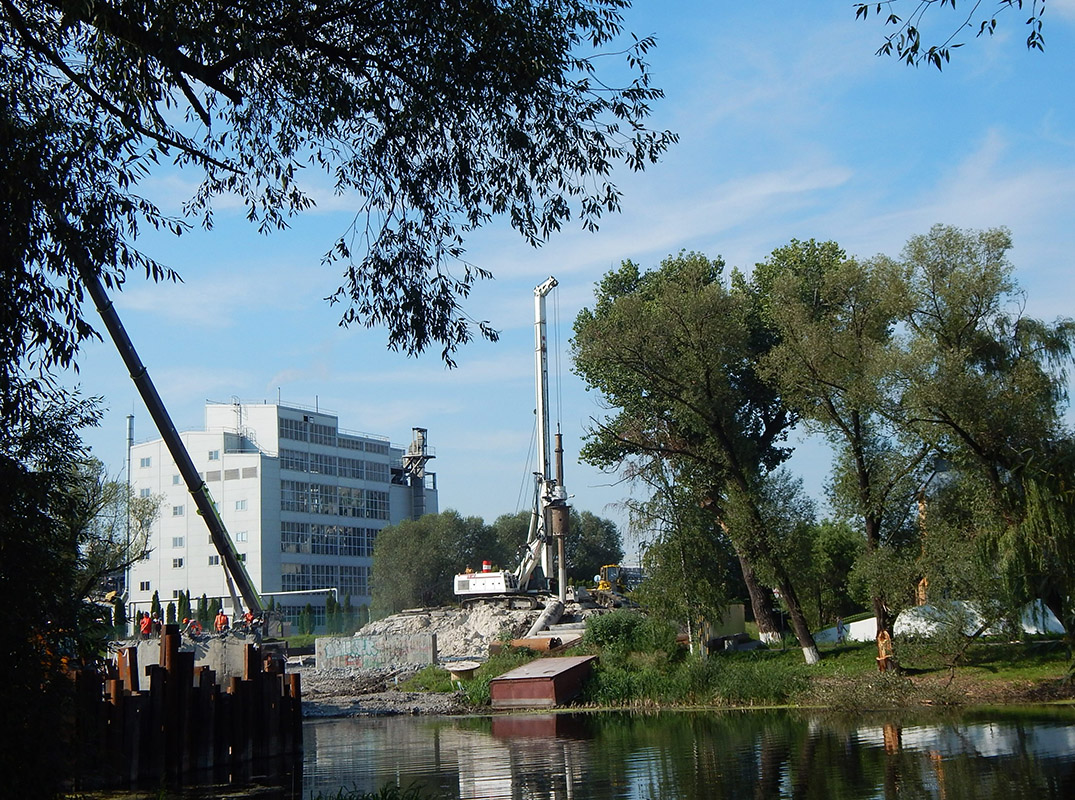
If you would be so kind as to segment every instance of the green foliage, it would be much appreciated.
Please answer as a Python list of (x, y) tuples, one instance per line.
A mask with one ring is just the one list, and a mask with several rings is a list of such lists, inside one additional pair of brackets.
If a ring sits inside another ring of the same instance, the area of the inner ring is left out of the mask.
[(738, 706), (786, 704), (793, 701), (806, 690), (809, 684), (809, 673), (801, 663), (792, 663), (789, 659), (767, 654), (731, 654), (707, 659), (689, 658), (679, 660), (623, 658), (610, 652), (603, 654), (591, 680), (585, 686), (581, 701), (601, 705), (692, 704)]
[[(878, 18), (883, 18), (887, 33), (876, 55), (894, 56), (908, 65), (917, 66), (924, 63), (940, 70), (949, 63), (953, 50), (963, 46), (962, 35), (971, 36), (994, 35), (1002, 11), (1014, 11), (1018, 20), (1024, 7), (1024, 0), (998, 0), (992, 12), (981, 8), (981, 3), (966, 4), (957, 9), (955, 0), (912, 2), (908, 0), (890, 0), (883, 2), (854, 2), (856, 19), (868, 20), (871, 13)], [(1025, 22), (1027, 29), (1026, 47), (1030, 50), (1044, 51), (1043, 20), (1046, 2), (1025, 2), (1029, 15)], [(927, 13), (944, 15), (945, 5), (950, 6), (947, 26), (941, 24), (939, 32), (934, 32), (926, 17)]]
[(307, 603), (299, 617), (299, 633), (308, 635), (314, 633), (314, 617), (312, 604)]
[[(796, 419), (774, 388), (758, 372), (758, 361), (775, 342), (755, 299), (736, 275), (730, 285), (722, 277), (724, 263), (694, 252), (666, 258), (657, 269), (643, 274), (631, 261), (605, 276), (597, 288), (594, 308), (582, 310), (576, 319), (572, 344), (576, 369), (588, 385), (600, 391), (614, 413), (591, 429), (582, 450), (583, 459), (600, 466), (621, 468), (631, 477), (653, 473), (653, 461), (665, 463), (728, 533), (740, 558), (752, 567), (767, 566), (788, 603), (796, 632), (804, 647), (816, 651), (797, 602), (791, 574), (778, 556), (779, 543), (769, 532), (761, 508), (760, 488), (791, 451), (783, 444)], [(756, 615), (764, 614), (764, 603), (751, 595)]]
[[(622, 537), (615, 523), (586, 511), (580, 512), (572, 507), (570, 514), (569, 528), (570, 532), (565, 542), (565, 552), (569, 582), (588, 584), (603, 565), (620, 562), (623, 557)], [(530, 510), (513, 514), (500, 515), (492, 525), (498, 545), (499, 565), (511, 569), (521, 560), (527, 541), (531, 516)]]
[[(25, 798), (50, 797), (57, 793), (70, 765), (64, 756), (72, 684), (65, 669), (85, 663), (92, 667), (113, 627), (100, 606), (86, 601), (86, 572), (80, 549), (91, 534), (84, 523), (82, 478), (90, 458), (79, 439), (78, 430), (97, 421), (96, 403), (57, 391), (46, 397), (38, 396), (33, 407), (22, 408), (18, 416), (0, 415), (0, 485), (4, 497), (0, 505), (0, 601), (6, 618), (0, 651), (7, 713), (11, 714), (11, 732), (0, 751), (0, 771), (4, 776), (6, 793)], [(0, 333), (0, 345), (7, 349), (9, 329)], [(0, 297), (0, 304), (15, 300), (15, 296)], [(0, 385), (0, 396), (10, 387)]]
[(510, 560), (497, 538), (496, 532), (477, 517), (462, 518), (457, 512), (449, 510), (438, 514), (427, 514), (417, 520), (408, 520), (383, 530), (378, 535), (373, 556), (372, 577), (373, 601), (376, 613), (386, 615), (411, 607), (444, 605), (454, 601), (453, 577), (468, 566), (475, 568), (484, 558), (503, 565)]
[(154, 590), (151, 600), (151, 607), (150, 612), (152, 616), (161, 620), (163, 611), (158, 590)]
[(456, 688), (447, 669), (436, 665), (429, 665), (398, 685), (401, 691), (443, 692), (451, 692)]
[(177, 611), (175, 603), (172, 601), (168, 601), (165, 611), (165, 622), (169, 624), (175, 624), (177, 621)]
[(622, 656), (632, 652), (661, 652), (671, 659), (678, 651), (675, 627), (661, 620), (644, 615), (635, 610), (619, 609), (606, 614), (588, 617), (583, 643)]
[[(92, 330), (82, 315), (77, 269), (89, 269), (120, 286), (131, 269), (158, 279), (175, 276), (134, 246), (144, 224), (180, 235), (195, 221), (210, 229), (216, 197), (236, 197), (261, 232), (286, 227), (288, 217), (310, 207), (319, 180), (328, 180), (336, 192), (360, 198), (354, 230), (344, 231), (324, 260), (342, 262), (343, 282), (331, 299), (341, 303), (343, 322), (386, 326), (389, 346), (413, 354), (437, 345), (450, 363), (453, 349), (473, 336), (472, 323), (458, 305), (485, 271), (463, 259), (465, 236), (496, 216), (505, 216), (526, 240), (536, 245), (573, 218), (589, 230), (620, 204), (610, 177), (618, 163), (642, 170), (675, 142), (675, 134), (646, 129), (651, 103), (663, 94), (651, 85), (645, 57), (655, 39), (632, 37), (623, 29), (621, 0), (510, 3), (457, 7), (424, 0), (407, 0), (371, 8), (345, 0), (298, 0), (267, 16), (262, 3), (241, 0), (201, 14), (172, 1), (136, 6), (14, 0), (3, 5), (0, 65), (7, 90), (0, 105), (2, 214), (13, 235), (4, 261), (24, 310), (13, 307), (16, 336), (29, 349), (15, 356), (66, 367)], [(167, 216), (151, 201), (149, 178), (162, 162), (183, 170), (194, 190), (180, 219)], [(372, 65), (369, 54), (394, 54), (390, 67)], [(479, 322), (481, 333), (495, 340), (496, 332)]]
[(177, 616), (180, 621), (191, 618), (191, 608), (189, 591), (181, 591), (178, 599)]
[(597, 516), (588, 511), (579, 512), (572, 508), (570, 519), (570, 534), (565, 543), (565, 555), (568, 567), (568, 578), (583, 583), (589, 583), (604, 564), (620, 564), (624, 555), (621, 534), (614, 522)]
[(818, 627), (834, 623), (838, 617), (849, 618), (862, 607), (851, 597), (848, 581), (850, 572), (856, 560), (863, 552), (865, 545), (864, 538), (847, 524), (825, 520), (813, 527), (809, 533), (810, 539), (809, 581), (804, 588), (804, 603), (813, 603), (813, 621)]
[(210, 630), (209, 625), (214, 615), (210, 613), (210, 605), (207, 597), (205, 593), (198, 599), (196, 613), (196, 618), (204, 630)]

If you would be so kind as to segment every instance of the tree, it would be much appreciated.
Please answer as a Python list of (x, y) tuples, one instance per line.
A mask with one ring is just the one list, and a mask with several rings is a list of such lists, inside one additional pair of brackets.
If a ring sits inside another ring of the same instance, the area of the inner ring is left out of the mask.
[[(570, 513), (569, 534), (565, 541), (565, 555), (569, 580), (588, 583), (603, 565), (620, 562), (623, 558), (622, 537), (614, 522), (597, 516), (587, 511), (580, 512), (573, 507)], [(493, 527), (501, 552), (507, 555), (503, 563), (508, 569), (514, 569), (523, 557), (529, 530), (531, 512), (526, 511), (511, 515), (502, 515), (493, 522)]]
[(186, 620), (192, 617), (189, 591), (181, 591), (178, 600), (177, 616), (180, 621)]
[(177, 611), (176, 604), (172, 601), (168, 601), (165, 611), (165, 622), (169, 624), (175, 624), (177, 621)]
[(675, 465), (659, 459), (650, 459), (645, 465), (645, 473), (632, 473), (632, 479), (643, 483), (650, 491), (646, 497), (632, 497), (625, 501), (630, 513), (631, 525), (645, 539), (640, 544), (643, 570), (646, 577), (633, 595), (652, 613), (677, 622), (677, 627), (685, 628), (692, 649), (702, 643), (700, 621), (704, 619), (715, 621), (722, 616), (738, 582), (731, 566), (736, 560), (735, 551), (714, 516), (703, 509), (701, 503), (692, 494), (689, 481), (682, 481), (675, 471)]
[(155, 590), (151, 599), (151, 611), (150, 609), (151, 616), (159, 620), (162, 618), (162, 608), (159, 596), (159, 592)]
[(81, 552), (85, 528), (66, 524), (80, 501), (72, 481), (88, 457), (77, 433), (86, 425), (95, 424), (99, 414), (96, 402), (58, 391), (37, 398), (38, 402), (17, 420), (0, 416), (0, 486), (4, 487), (0, 509), (0, 601), (5, 613), (4, 635), (0, 639), (0, 661), (8, 713), (18, 720), (18, 735), (7, 736), (0, 752), (0, 765), (8, 791), (27, 798), (55, 796), (71, 762), (63, 733), (69, 719), (72, 682), (66, 671), (83, 663), (91, 666), (112, 629), (103, 607), (88, 602), (82, 593)]
[(579, 512), (572, 508), (570, 524), (570, 534), (565, 542), (565, 555), (569, 578), (586, 583), (590, 581), (599, 571), (601, 566), (621, 562), (624, 555), (621, 535), (615, 523), (611, 520), (599, 517), (588, 511)]
[[(880, 55), (894, 55), (907, 64), (916, 66), (924, 62), (941, 70), (950, 60), (952, 50), (963, 46), (964, 42), (958, 40), (965, 33), (973, 32), (976, 37), (994, 34), (1000, 14), (1005, 11), (1018, 12), (1028, 8), (1030, 15), (1024, 22), (1028, 29), (1026, 43), (1027, 49), (1044, 51), (1043, 20), (1046, 4), (1045, 0), (998, 0), (996, 10), (991, 13), (980, 13), (981, 0), (970, 0), (957, 9), (956, 0), (876, 0), (855, 3), (856, 18), (867, 20), (871, 13), (880, 18), (883, 9), (885, 16), (885, 26), (893, 29), (876, 53)], [(927, 14), (947, 5), (955, 18), (954, 26), (944, 27), (937, 44), (923, 44), (922, 25)], [(902, 8), (909, 9), (905, 15), (900, 14)]]
[[(909, 273), (904, 266), (882, 256), (866, 262), (847, 257), (836, 243), (808, 241), (777, 248), (765, 262), (757, 265), (745, 290), (754, 294), (766, 320), (777, 333), (778, 341), (762, 360), (761, 373), (779, 387), (782, 397), (809, 426), (824, 433), (838, 455), (832, 489), (836, 506), (860, 522), (868, 554), (898, 540), (915, 495), (925, 478), (924, 470), (932, 447), (910, 433), (903, 416), (901, 366), (905, 359), (904, 344), (895, 334), (895, 327), (909, 314)], [(877, 632), (891, 631), (892, 616), (880, 586), (870, 601), (877, 621)]]
[(209, 602), (205, 593), (198, 599), (196, 613), (197, 620), (204, 630), (210, 630), (209, 625), (212, 619)]
[[(721, 278), (723, 263), (698, 254), (683, 254), (663, 260), (659, 269), (643, 275), (630, 261), (604, 277), (597, 290), (594, 310), (584, 309), (576, 319), (573, 350), (577, 372), (620, 413), (594, 425), (583, 448), (583, 457), (595, 464), (617, 466), (639, 454), (692, 463), (702, 480), (708, 482), (705, 505), (725, 525), (747, 570), (766, 565), (787, 606), (791, 623), (808, 663), (819, 659), (789, 574), (765, 525), (759, 493), (767, 475), (785, 459), (789, 451), (782, 444), (796, 419), (773, 388), (756, 371), (757, 360), (772, 344), (773, 336), (764, 326), (750, 294), (728, 287)], [(756, 615), (765, 613), (764, 604), (751, 595)], [(728, 522), (734, 518), (741, 524), (733, 529)]]
[(909, 387), (903, 399), (917, 433), (939, 451), (957, 474), (966, 473), (978, 486), (968, 532), (984, 547), (1010, 588), (1025, 599), (1041, 596), (1072, 635), (1075, 630), (1075, 612), (1070, 599), (1075, 591), (1075, 577), (1066, 558), (1074, 549), (1071, 487), (1075, 481), (1075, 444), (1062, 419), (1067, 400), (1065, 367), (1070, 361), (1075, 340), (1075, 322), (1064, 318), (1049, 324), (1023, 314), (1024, 301), (1006, 254), (1013, 244), (1007, 230), (965, 231), (949, 226), (934, 226), (928, 234), (911, 238), (901, 255), (912, 274), (912, 310), (908, 320), (913, 360), (905, 378)]
[(378, 615), (394, 613), (408, 607), (444, 605), (454, 601), (453, 577), (468, 567), (473, 568), (483, 560), (489, 560), (496, 564), (507, 564), (509, 556), (498, 543), (495, 531), (478, 517), (461, 517), (457, 512), (449, 510), (438, 514), (427, 514), (416, 520), (407, 520), (385, 529), (378, 534), (373, 556), (372, 574), (373, 604)]
[[(212, 228), (214, 199), (229, 194), (244, 203), (248, 218), (263, 231), (285, 227), (289, 216), (310, 207), (322, 181), (355, 198), (357, 218), (324, 257), (343, 264), (343, 283), (330, 299), (343, 305), (342, 322), (386, 326), (389, 347), (414, 354), (439, 344), (446, 360), (474, 331), (460, 304), (485, 270), (464, 260), (465, 236), (500, 215), (535, 246), (574, 217), (588, 230), (619, 205), (619, 193), (609, 176), (618, 162), (638, 171), (658, 158), (677, 137), (645, 128), (651, 102), (660, 98), (644, 59), (655, 40), (625, 36), (621, 14), (630, 0), (554, 0), (550, 2), (437, 2), (418, 0), (373, 4), (351, 0), (220, 0), (194, 5), (171, 0), (145, 4), (116, 0), (1, 0), (0, 5), (0, 187), (0, 212), (11, 234), (4, 242), (3, 326), (10, 345), (39, 356), (30, 360), (43, 369), (71, 364), (80, 342), (95, 334), (82, 313), (78, 269), (89, 269), (117, 289), (134, 269), (158, 280), (177, 276), (136, 249), (138, 231), (146, 225), (180, 234), (195, 221)], [(149, 198), (143, 181), (164, 163), (189, 172), (198, 185), (179, 219), (167, 216)], [(481, 334), (496, 339), (496, 332), (482, 321)]]

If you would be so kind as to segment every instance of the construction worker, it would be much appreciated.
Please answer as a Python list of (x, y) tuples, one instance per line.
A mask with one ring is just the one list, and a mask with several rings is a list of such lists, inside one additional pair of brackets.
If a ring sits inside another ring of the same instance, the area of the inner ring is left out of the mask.
[(139, 622), (139, 628), (142, 639), (149, 639), (152, 629), (152, 621), (148, 612), (143, 612)]
[(228, 619), (221, 608), (216, 615), (214, 625), (217, 633), (222, 633), (228, 629)]

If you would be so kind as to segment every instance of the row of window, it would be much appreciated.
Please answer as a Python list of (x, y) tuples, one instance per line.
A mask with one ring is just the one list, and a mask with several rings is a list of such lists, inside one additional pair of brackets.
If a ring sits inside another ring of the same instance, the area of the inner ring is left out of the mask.
[[(234, 511), (246, 511), (248, 507), (248, 501), (244, 499), (234, 501)], [(181, 517), (185, 515), (185, 505), (174, 505), (172, 508), (172, 517)], [(148, 493), (141, 496), (148, 497), (149, 490), (142, 490), (142, 492)]]
[(336, 587), (340, 596), (361, 596), (369, 594), (369, 566), (303, 564), (286, 562), (281, 564), (281, 591), (306, 591)]
[(281, 510), (359, 518), (388, 520), (389, 516), (389, 493), (385, 491), (285, 480), (281, 480)]
[[(172, 559), (172, 569), (180, 569), (184, 568), (185, 560), (183, 557), (176, 557)], [(220, 555), (210, 555), (208, 558), (208, 566), (220, 566)], [(238, 553), (237, 556), (239, 561), (245, 563), (246, 559), (246, 553)]]
[(390, 447), (388, 443), (354, 438), (339, 434), (334, 426), (321, 424), (305, 419), (280, 418), (279, 423), (279, 438), (307, 442), (388, 456)]
[(285, 449), (280, 450), (280, 464), (282, 469), (328, 475), (338, 475), (342, 477), (386, 483), (390, 481), (390, 469), (387, 463), (367, 461), (340, 456), (317, 453), (309, 453)]
[(378, 529), (336, 525), (326, 525), (287, 521), (282, 521), (281, 526), (281, 552), (290, 553), (306, 553), (320, 555), (334, 555), (360, 557), (371, 557), (378, 532)]

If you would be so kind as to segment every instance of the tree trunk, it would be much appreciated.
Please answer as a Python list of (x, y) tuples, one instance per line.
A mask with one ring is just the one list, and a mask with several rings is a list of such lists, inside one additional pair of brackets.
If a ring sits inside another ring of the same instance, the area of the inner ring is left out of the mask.
[(771, 590), (763, 586), (758, 582), (752, 566), (746, 556), (736, 547), (736, 551), (742, 571), (743, 579), (748, 591), (755, 620), (758, 626), (760, 640), (766, 643), (772, 643), (779, 640), (780, 635), (777, 621), (773, 611), (773, 596)]
[(820, 660), (820, 655), (815, 641), (810, 631), (793, 585), (782, 564), (775, 565), (779, 587), (783, 600), (788, 609), (789, 621), (801, 648), (807, 665), (817, 664)]

